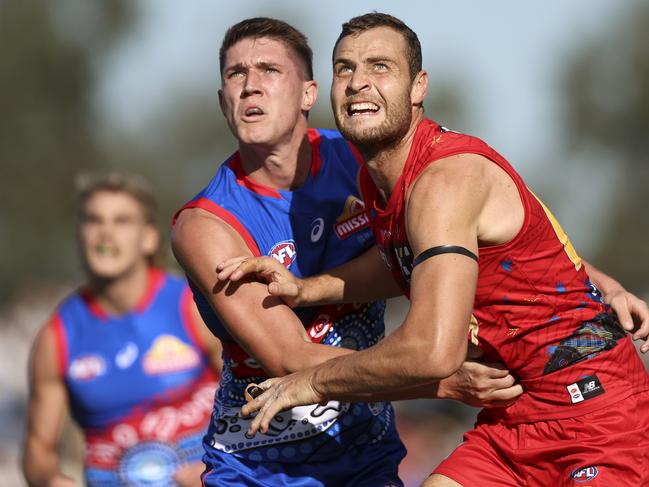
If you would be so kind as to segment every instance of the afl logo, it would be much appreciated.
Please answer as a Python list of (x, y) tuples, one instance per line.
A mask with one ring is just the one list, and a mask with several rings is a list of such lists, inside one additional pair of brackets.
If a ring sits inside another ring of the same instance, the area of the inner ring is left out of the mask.
[(598, 473), (598, 469), (594, 466), (574, 470), (569, 477), (577, 482), (584, 482), (589, 481), (597, 477)]
[(106, 373), (106, 363), (102, 357), (98, 355), (87, 355), (75, 359), (71, 364), (68, 371), (69, 376), (73, 379), (79, 381), (90, 381)]
[(293, 263), (296, 257), (296, 248), (294, 240), (287, 240), (278, 243), (274, 245), (268, 253), (268, 254), (279, 262), (288, 269), (292, 263)]

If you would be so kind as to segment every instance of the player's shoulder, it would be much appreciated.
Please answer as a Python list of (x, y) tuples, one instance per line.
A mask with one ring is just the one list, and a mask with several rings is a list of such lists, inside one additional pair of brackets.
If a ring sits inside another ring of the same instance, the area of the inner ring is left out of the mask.
[(424, 119), (420, 128), (421, 137), (424, 137), (429, 148), (436, 152), (455, 151), (464, 146), (469, 151), (473, 148), (480, 147), (487, 145), (483, 140), (476, 136), (462, 131), (455, 128), (451, 128), (429, 119)]
[(468, 152), (462, 152), (447, 155), (435, 160), (421, 171), (418, 179), (435, 177), (439, 178), (448, 178), (455, 179), (472, 178), (484, 176), (486, 171), (494, 164), (486, 157), (480, 154)]
[(230, 226), (223, 217), (207, 208), (200, 206), (185, 207), (177, 216), (172, 233), (172, 242), (179, 237), (191, 239), (194, 232), (204, 233), (213, 230), (217, 230), (221, 228), (229, 228)]
[(459, 153), (450, 155), (434, 161), (422, 170), (412, 182), (409, 192), (409, 199), (416, 198), (423, 198), (430, 203), (441, 204), (468, 198), (472, 200), (481, 200), (488, 191), (492, 181), (490, 172), (492, 163), (486, 158), (478, 154), (470, 153)]
[(62, 342), (66, 337), (63, 328), (63, 321), (58, 307), (40, 326), (32, 342), (30, 360), (32, 366), (36, 363), (56, 365), (56, 353)]
[(196, 261), (198, 255), (204, 259), (209, 258), (210, 262), (216, 259), (217, 263), (225, 258), (241, 254), (256, 244), (244, 226), (236, 218), (228, 216), (228, 213), (216, 214), (201, 208), (188, 208), (181, 213), (178, 218), (171, 234), (171, 244), (175, 255), (183, 267), (187, 268), (183, 262)]

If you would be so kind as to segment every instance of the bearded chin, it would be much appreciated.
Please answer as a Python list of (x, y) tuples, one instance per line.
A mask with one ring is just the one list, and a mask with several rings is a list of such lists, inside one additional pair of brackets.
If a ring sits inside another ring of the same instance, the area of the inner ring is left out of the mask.
[(353, 130), (345, 126), (339, 121), (339, 117), (335, 117), (337, 127), (344, 138), (353, 144), (366, 156), (373, 154), (379, 151), (386, 150), (399, 143), (408, 132), (412, 118), (412, 112), (409, 110), (403, 110), (383, 122), (380, 126), (365, 129)]

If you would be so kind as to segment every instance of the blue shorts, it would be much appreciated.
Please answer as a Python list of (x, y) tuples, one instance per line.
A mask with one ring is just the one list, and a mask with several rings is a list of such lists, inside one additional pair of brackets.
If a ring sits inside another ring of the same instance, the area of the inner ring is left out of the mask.
[(201, 477), (205, 487), (272, 487), (277, 486), (300, 487), (342, 487), (346, 486), (363, 487), (403, 487), (403, 483), (398, 476), (398, 467), (406, 452), (405, 447), (399, 442), (378, 442), (378, 444), (366, 445), (362, 448), (350, 448), (338, 457), (324, 462), (289, 463), (259, 462), (238, 458), (231, 454), (220, 452), (213, 453), (202, 458), (207, 467), (205, 472)]

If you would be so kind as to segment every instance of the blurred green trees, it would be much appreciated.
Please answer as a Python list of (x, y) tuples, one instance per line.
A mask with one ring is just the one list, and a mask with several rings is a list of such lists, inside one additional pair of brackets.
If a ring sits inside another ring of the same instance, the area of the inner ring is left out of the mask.
[(235, 146), (218, 112), (215, 87), (212, 93), (171, 93), (168, 102), (144, 133), (125, 133), (107, 123), (98, 112), (94, 100), (98, 83), (98, 68), (112, 49), (117, 49), (140, 24), (138, 4), (124, 0), (105, 2), (87, 2), (75, 0), (9, 0), (0, 4), (0, 164), (0, 307), (16, 293), (23, 293), (38, 280), (74, 282), (81, 278), (74, 232), (75, 218), (74, 177), (78, 172), (115, 169), (139, 173), (151, 179), (159, 192), (161, 229), (167, 229), (174, 209), (197, 191), (214, 169), (214, 161), (219, 148)]
[(60, 278), (66, 269), (77, 268), (72, 230), (72, 177), (78, 170), (97, 167), (106, 159), (95, 143), (93, 133), (95, 118), (91, 103), (94, 85), (92, 65), (92, 54), (108, 47), (127, 27), (130, 14), (126, 2), (105, 2), (77, 10), (73, 9), (73, 2), (49, 2), (34, 0), (9, 0), (0, 4), (0, 187), (0, 303), (6, 300), (16, 287), (26, 286), (29, 279), (35, 276)]
[[(595, 154), (597, 158), (603, 158), (610, 164), (614, 164), (617, 177), (604, 191), (613, 192), (612, 215), (598, 238), (598, 251), (591, 260), (613, 274), (629, 288), (637, 292), (645, 292), (649, 287), (649, 162), (649, 3), (638, 2), (631, 14), (620, 23), (610, 25), (609, 30), (590, 43), (567, 65), (564, 81), (564, 112), (566, 124), (566, 139), (573, 154)], [(583, 180), (589, 181), (586, 173)], [(599, 198), (594, 193), (592, 199)]]

